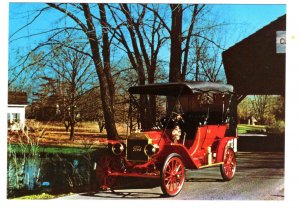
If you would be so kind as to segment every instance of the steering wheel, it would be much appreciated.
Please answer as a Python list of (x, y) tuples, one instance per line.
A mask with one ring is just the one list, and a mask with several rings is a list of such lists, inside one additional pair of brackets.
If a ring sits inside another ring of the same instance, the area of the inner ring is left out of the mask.
[(171, 116), (170, 116), (172, 121), (175, 123), (179, 124), (180, 123), (184, 123), (184, 119), (183, 119), (182, 115), (176, 112), (171, 112)]
[(184, 123), (184, 119), (182, 118), (181, 114), (180, 114), (176, 112), (171, 112), (171, 114), (168, 118), (167, 116), (160, 119), (159, 123), (159, 127), (164, 128), (167, 126), (170, 128), (172, 127), (172, 128), (176, 126), (177, 125), (183, 124)]

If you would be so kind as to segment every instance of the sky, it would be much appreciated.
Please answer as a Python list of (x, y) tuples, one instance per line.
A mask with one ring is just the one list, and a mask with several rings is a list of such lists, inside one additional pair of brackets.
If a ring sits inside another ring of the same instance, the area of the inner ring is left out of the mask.
[[(227, 49), (237, 42), (247, 37), (276, 19), (282, 15), (286, 14), (286, 5), (282, 4), (267, 4), (269, 5), (263, 4), (219, 4), (215, 6), (216, 12), (222, 14), (222, 18), (229, 23), (237, 24), (237, 26), (233, 26), (229, 32), (228, 30), (228, 43), (226, 46)], [(240, 31), (235, 28), (241, 28), (241, 31)]]
[[(286, 5), (282, 4), (210, 4), (213, 13), (219, 16), (219, 20), (230, 24), (229, 29), (227, 33), (229, 38), (225, 48), (227, 48), (258, 30), (259, 29), (286, 13)], [(37, 8), (42, 8), (46, 6), (44, 3), (10, 3), (9, 14), (9, 34), (10, 36), (30, 20), (31, 11)], [(35, 31), (37, 32), (44, 29), (48, 29), (52, 27), (54, 23), (51, 20), (52, 17), (63, 17), (61, 13), (54, 10), (48, 11), (27, 28), (25, 28), (11, 38), (15, 39), (29, 34)], [(23, 39), (11, 44), (10, 48), (32, 45), (34, 39), (29, 40)], [(241, 28), (238, 31), (237, 28)]]
[[(9, 4), (9, 63), (14, 65), (16, 49), (24, 53), (33, 48), (37, 45), (39, 41), (44, 41), (47, 35), (43, 35), (39, 34), (33, 37), (28, 38), (27, 36), (54, 28), (58, 26), (64, 27), (64, 25), (69, 26), (70, 22), (74, 27), (75, 23), (69, 19), (66, 19), (62, 13), (52, 9), (45, 11), (27, 27), (21, 28), (33, 19), (32, 15), (34, 10), (43, 8), (47, 6), (45, 3), (33, 3), (13, 2)], [(217, 19), (217, 21), (226, 23), (225, 30), (222, 36), (225, 41), (223, 45), (225, 50), (235, 44), (286, 13), (286, 5), (282, 4), (270, 4), (266, 5), (260, 4), (208, 4), (207, 7), (209, 7), (212, 13), (212, 19)], [(159, 58), (169, 59), (169, 46), (164, 46), (159, 53)], [(165, 70), (168, 70), (168, 65), (165, 65)], [(189, 24), (189, 18), (185, 18), (187, 19)], [(221, 75), (225, 76), (222, 72)]]

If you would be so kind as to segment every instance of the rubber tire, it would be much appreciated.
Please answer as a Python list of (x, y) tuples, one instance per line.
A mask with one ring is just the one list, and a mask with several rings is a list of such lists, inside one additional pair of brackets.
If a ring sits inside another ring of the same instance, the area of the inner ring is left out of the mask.
[(107, 189), (113, 190), (116, 184), (116, 177), (108, 177), (109, 171), (115, 171), (115, 165), (114, 167), (115, 162), (115, 158), (111, 155), (103, 155), (105, 156), (100, 156), (97, 162), (96, 170), (95, 172), (97, 181), (99, 188), (99, 190), (109, 190)]
[[(224, 181), (228, 181), (232, 180), (235, 174), (236, 170), (236, 160), (234, 151), (230, 148), (226, 148), (224, 151), (224, 159), (223, 157), (224, 165), (223, 163), (220, 167), (220, 170), (222, 177)], [(226, 173), (226, 167), (228, 170), (228, 164), (231, 164), (233, 168), (232, 167), (231, 172), (230, 174)], [(227, 163), (228, 155), (232, 155), (230, 162), (232, 163)]]
[[(160, 183), (161, 189), (164, 194), (164, 196), (173, 197), (179, 194), (184, 184), (185, 178), (185, 168), (184, 164), (180, 155), (176, 153), (171, 153), (166, 159), (160, 173)], [(178, 164), (179, 162), (181, 169), (181, 175), (180, 179), (179, 184), (176, 188), (177, 190), (174, 192), (168, 190), (165, 184), (165, 171), (171, 161), (177, 161)], [(178, 186), (178, 189), (177, 188)]]

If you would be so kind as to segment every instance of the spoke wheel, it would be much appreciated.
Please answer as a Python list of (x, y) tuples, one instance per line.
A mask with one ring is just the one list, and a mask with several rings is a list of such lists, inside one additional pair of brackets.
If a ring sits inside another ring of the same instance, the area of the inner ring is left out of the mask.
[(178, 154), (172, 153), (174, 154), (169, 155), (165, 162), (163, 167), (161, 170), (161, 188), (164, 194), (172, 197), (178, 195), (181, 190), (183, 186), (185, 178), (185, 168), (180, 156)]
[(228, 181), (232, 179), (234, 177), (236, 169), (236, 161), (235, 154), (232, 149), (228, 148), (226, 148), (224, 154), (224, 165), (223, 163), (220, 167), (221, 174), (224, 180)]
[(110, 173), (115, 170), (114, 167), (115, 162), (115, 158), (114, 157), (109, 155), (105, 155), (105, 156), (100, 157), (97, 162), (96, 171), (96, 179), (97, 179), (100, 190), (104, 190), (113, 189), (116, 183), (116, 177), (112, 176), (110, 176)]

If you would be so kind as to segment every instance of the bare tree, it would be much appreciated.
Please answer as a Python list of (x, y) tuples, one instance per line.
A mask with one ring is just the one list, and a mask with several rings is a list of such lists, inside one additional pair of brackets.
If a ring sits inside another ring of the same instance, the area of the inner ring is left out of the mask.
[[(151, 21), (146, 21), (145, 17), (147, 10), (146, 5), (135, 5), (137, 11), (141, 12), (135, 15), (137, 16), (136, 20), (127, 4), (120, 4), (118, 8), (111, 6), (109, 6), (112, 15), (115, 22), (116, 27), (111, 27), (111, 29), (114, 33), (115, 37), (123, 46), (125, 50), (132, 67), (137, 71), (139, 85), (143, 85), (147, 82), (150, 84), (155, 82), (155, 77), (158, 64), (158, 53), (165, 40), (160, 33), (160, 29), (162, 28), (162, 24), (155, 13), (151, 17)], [(142, 127), (143, 129), (148, 128), (156, 121), (156, 101), (154, 96), (150, 96), (148, 100), (147, 95), (141, 95), (139, 103)], [(122, 28), (123, 24), (128, 31), (130, 40), (126, 40), (126, 33)], [(124, 15), (126, 22), (120, 16), (120, 11)], [(132, 49), (129, 47), (132, 46)]]
[(183, 59), (181, 75), (181, 81), (185, 81), (186, 80), (187, 70), (188, 61), (189, 59), (190, 45), (192, 38), (193, 33), (195, 24), (197, 21), (197, 17), (200, 12), (201, 12), (205, 5), (201, 5), (201, 7), (199, 8), (200, 5), (196, 4), (194, 5), (193, 6), (193, 10), (191, 20), (191, 22), (187, 31), (187, 34), (184, 40), (185, 40), (185, 45), (183, 51), (184, 54)]
[[(78, 101), (81, 96), (90, 86), (92, 80), (94, 72), (91, 72), (92, 61), (91, 58), (83, 54), (78, 51), (55, 45), (57, 46), (52, 47), (53, 51), (49, 58), (46, 62), (47, 67), (57, 76), (57, 93), (60, 99), (57, 108), (59, 108), (62, 119), (67, 130), (67, 132), (70, 126), (70, 140), (74, 140), (75, 126), (79, 118)], [(84, 47), (77, 46), (76, 49), (84, 52)]]
[(197, 57), (196, 62), (197, 64), (201, 63), (200, 64), (202, 71), (200, 74), (198, 69), (198, 73), (197, 75), (202, 81), (215, 82), (218, 80), (221, 69), (223, 64), (220, 58), (220, 48), (216, 47), (210, 47), (208, 43), (209, 42), (204, 41), (201, 46), (196, 46), (196, 52), (198, 52), (196, 56)]
[[(200, 25), (203, 12), (204, 5), (186, 4), (188, 5), (176, 4), (166, 5), (158, 4), (77, 4), (73, 3), (63, 4), (47, 3), (48, 7), (39, 11), (28, 24), (39, 17), (39, 14), (51, 8), (61, 12), (65, 21), (65, 27), (58, 27), (41, 33), (49, 33), (48, 38), (34, 47), (28, 55), (16, 64), (22, 68), (14, 72), (10, 82), (14, 82), (24, 70), (34, 66), (42, 68), (41, 64), (51, 53), (47, 52), (30, 62), (29, 58), (32, 54), (45, 47), (56, 43), (55, 38), (59, 35), (65, 36), (71, 31), (76, 31), (79, 37), (84, 40), (88, 39), (89, 50), (80, 50), (74, 45), (64, 45), (69, 49), (77, 51), (92, 58), (99, 84), (99, 89), (105, 125), (109, 139), (117, 139), (115, 102), (115, 98), (117, 94), (116, 89), (120, 83), (117, 79), (124, 70), (129, 69), (135, 70), (137, 74), (133, 79), (127, 79), (131, 86), (137, 82), (141, 85), (156, 82), (159, 67), (164, 59), (158, 56), (162, 47), (169, 48), (170, 58), (163, 62), (169, 65), (169, 74), (165, 79), (171, 82), (186, 81), (193, 72), (196, 80), (215, 81), (222, 67), (218, 60), (213, 61), (211, 57), (218, 55), (217, 48), (215, 52), (208, 51), (209, 42), (219, 48), (221, 46), (205, 33)], [(154, 96), (141, 96), (139, 102), (140, 106), (139, 115), (143, 128), (148, 128), (156, 119), (156, 105), (157, 101)], [(129, 62), (128, 67), (115, 69), (117, 63), (111, 52), (113, 48), (117, 49), (118, 57), (123, 58), (122, 53), (127, 57)], [(195, 59), (191, 52), (195, 46)], [(174, 106), (168, 101), (169, 107)], [(12, 71), (17, 67), (11, 67)]]
[(251, 98), (251, 103), (253, 111), (254, 114), (257, 119), (260, 123), (261, 124), (265, 124), (265, 115), (268, 110), (269, 100), (270, 102), (270, 96), (266, 95), (254, 95), (252, 100)]
[(100, 90), (102, 105), (105, 121), (105, 126), (107, 131), (107, 135), (108, 139), (118, 139), (118, 135), (115, 123), (113, 104), (114, 91), (112, 87), (113, 85), (113, 80), (110, 71), (110, 45), (108, 37), (108, 33), (106, 29), (107, 25), (106, 12), (103, 4), (98, 4), (98, 8), (100, 16), (100, 25), (102, 29), (102, 59), (100, 51), (101, 49), (99, 42), (97, 32), (95, 26), (94, 20), (90, 9), (89, 4), (84, 3), (74, 6), (80, 7), (80, 10), (82, 10), (84, 15), (86, 24), (85, 24), (80, 20), (81, 14), (75, 14), (63, 8), (60, 4), (48, 3), (49, 6), (65, 14), (78, 24), (87, 37), (89, 41), (90, 46), (95, 69), (97, 73), (100, 85)]

